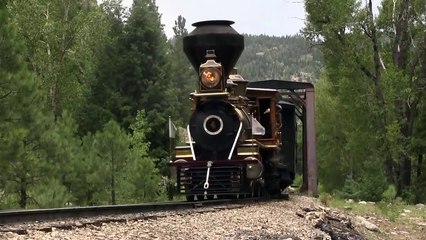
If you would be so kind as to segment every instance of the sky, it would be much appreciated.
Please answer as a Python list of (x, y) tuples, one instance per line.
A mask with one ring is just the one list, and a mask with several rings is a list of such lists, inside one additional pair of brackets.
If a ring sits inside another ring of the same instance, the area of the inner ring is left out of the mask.
[[(177, 17), (181, 14), (186, 20), (186, 27), (190, 33), (193, 30), (192, 23), (207, 20), (231, 20), (236, 23), (232, 27), (240, 33), (255, 34), (262, 34), (280, 36), (296, 34), (303, 28), (305, 16), (303, 0), (156, 0), (159, 13), (162, 14), (161, 20), (164, 25), (164, 31), (169, 38), (174, 35), (172, 28)], [(133, 0), (123, 0), (124, 5), (130, 7)]]
[[(156, 0), (159, 13), (162, 15), (161, 20), (164, 25), (164, 30), (168, 38), (174, 37), (172, 28), (177, 17), (181, 14), (186, 20), (186, 27), (189, 33), (193, 30), (192, 24), (199, 21), (212, 20), (230, 20), (236, 23), (232, 26), (237, 32), (242, 33), (257, 35), (261, 34), (277, 36), (293, 35), (299, 33), (304, 26), (305, 22), (304, 0)], [(373, 12), (377, 14), (377, 6), (381, 0), (373, 0)], [(123, 0), (123, 5), (127, 7), (131, 7), (133, 0)], [(361, 0), (364, 4), (365, 0)]]

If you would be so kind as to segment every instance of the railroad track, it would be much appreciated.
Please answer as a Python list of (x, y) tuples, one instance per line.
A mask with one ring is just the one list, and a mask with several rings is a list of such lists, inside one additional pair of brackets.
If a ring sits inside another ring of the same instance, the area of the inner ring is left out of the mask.
[[(32, 230), (50, 232), (53, 228), (66, 229), (72, 229), (78, 227), (83, 227), (87, 225), (101, 225), (102, 223), (144, 219), (159, 217), (146, 213), (186, 210), (197, 208), (212, 208), (219, 209), (236, 208), (244, 206), (243, 204), (267, 201), (264, 199), (252, 198), (246, 199), (224, 199), (189, 202), (172, 202), (152, 203), (117, 205), (78, 207), (59, 208), (47, 209), (15, 210), (0, 211), (0, 232), (14, 232), (20, 234), (27, 234), (27, 226), (50, 221), (51, 223), (46, 226), (40, 227), (32, 227)], [(70, 219), (89, 219), (92, 218), (98, 218), (91, 221), (87, 221), (83, 224), (76, 224), (74, 220), (69, 223), (63, 223)], [(138, 215), (130, 218), (124, 217), (127, 214), (136, 214)]]

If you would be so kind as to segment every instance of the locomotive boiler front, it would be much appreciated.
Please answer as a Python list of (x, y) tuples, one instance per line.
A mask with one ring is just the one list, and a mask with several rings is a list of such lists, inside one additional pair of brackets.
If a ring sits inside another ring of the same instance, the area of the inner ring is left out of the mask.
[(197, 155), (197, 159), (208, 160), (225, 160), (230, 158), (237, 142), (241, 142), (244, 138), (248, 129), (250, 128), (248, 117), (244, 111), (233, 106), (229, 102), (222, 100), (210, 100), (198, 104), (190, 120), (190, 124), (189, 124), (191, 136), (195, 140), (196, 144), (195, 154)]

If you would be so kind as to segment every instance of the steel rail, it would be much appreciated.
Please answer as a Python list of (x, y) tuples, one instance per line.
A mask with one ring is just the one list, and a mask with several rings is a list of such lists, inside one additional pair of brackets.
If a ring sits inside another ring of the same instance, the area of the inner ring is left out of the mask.
[(206, 207), (226, 205), (230, 204), (249, 203), (257, 202), (261, 199), (255, 198), (249, 198), (245, 199), (226, 199), (210, 200), (190, 202), (172, 202), (150, 203), (137, 204), (117, 205), (93, 206), (43, 209), (13, 210), (0, 211), (0, 226), (18, 223), (39, 222), (53, 220), (61, 220), (73, 218), (94, 217), (113, 215), (130, 214), (152, 212), (159, 211), (182, 210), (200, 207)]

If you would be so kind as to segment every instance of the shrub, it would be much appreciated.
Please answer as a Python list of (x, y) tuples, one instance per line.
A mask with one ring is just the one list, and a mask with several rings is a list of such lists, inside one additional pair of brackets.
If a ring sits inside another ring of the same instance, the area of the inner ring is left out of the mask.
[(389, 185), (387, 189), (383, 192), (382, 196), (382, 200), (386, 202), (393, 202), (395, 200), (396, 194), (396, 189), (394, 185)]
[(43, 208), (64, 207), (67, 203), (72, 202), (72, 196), (67, 190), (65, 186), (61, 184), (58, 180), (52, 179), (50, 181), (36, 185), (31, 192), (32, 198), (34, 202), (30, 207)]
[(387, 183), (379, 162), (366, 162), (364, 165), (364, 170), (361, 175), (360, 194), (360, 198), (367, 201), (372, 201), (376, 202), (381, 200), (383, 192), (388, 188)]
[(302, 175), (298, 174), (297, 173), (293, 182), (293, 186), (295, 186), (299, 188), (302, 187), (303, 183), (303, 179)]
[(358, 199), (360, 194), (360, 185), (354, 180), (350, 177), (347, 177), (344, 184), (343, 188), (339, 191), (336, 191), (336, 193), (339, 197), (347, 199)]

